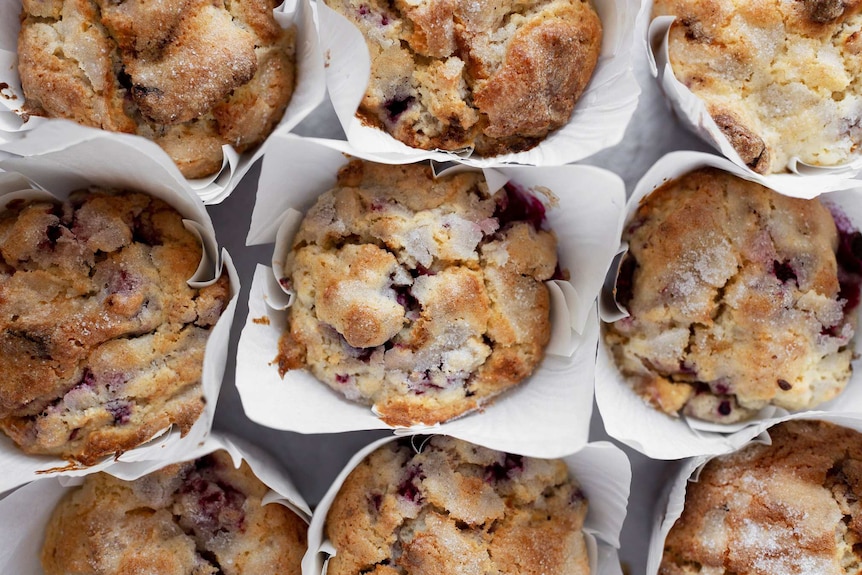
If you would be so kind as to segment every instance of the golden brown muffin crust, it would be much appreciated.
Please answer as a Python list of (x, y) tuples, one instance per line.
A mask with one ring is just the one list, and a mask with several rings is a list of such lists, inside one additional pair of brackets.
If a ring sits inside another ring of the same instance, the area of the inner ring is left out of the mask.
[(529, 376), (541, 360), (550, 335), (550, 298), (543, 281), (555, 276), (556, 238), (542, 227), (544, 205), (510, 185), (492, 196), (479, 173), (466, 173), (435, 179), (428, 165), (389, 166), (353, 161), (340, 170), (337, 187), (320, 197), (304, 219), (283, 269), (298, 297), (289, 313), (289, 327), (280, 341), (278, 362), (281, 370), (307, 367), (315, 376), (352, 400), (370, 404), (391, 425), (439, 422), (466, 413)]
[[(630, 248), (618, 284), (632, 286), (622, 299), (631, 316), (607, 326), (605, 338), (624, 377), (646, 401), (668, 414), (681, 413), (722, 423), (742, 420), (770, 403), (789, 409), (808, 409), (839, 394), (849, 380), (852, 351), (848, 344), (853, 335), (859, 278), (844, 274), (845, 284), (839, 284), (838, 250), (839, 236), (832, 213), (818, 201), (789, 198), (716, 169), (699, 169), (664, 185), (643, 200), (623, 235)], [(850, 237), (845, 229), (840, 241)]]
[(684, 510), (666, 538), (660, 575), (685, 575), (708, 572), (715, 575), (840, 574), (857, 572), (862, 561), (862, 434), (827, 422), (794, 420), (770, 428), (771, 445), (753, 444), (732, 455), (715, 458), (701, 471), (696, 482), (688, 483)]
[(862, 71), (858, 57), (859, 39), (862, 35), (862, 5), (859, 1), (823, 0), (769, 0), (754, 2), (738, 0), (655, 0), (652, 16), (671, 15), (676, 17), (669, 34), (669, 56), (676, 78), (704, 102), (706, 109), (746, 165), (760, 174), (786, 172), (792, 157), (813, 165), (829, 167), (858, 159), (862, 132), (859, 128), (862, 97), (858, 80)]
[(478, 3), (462, 0), (426, 0), (421, 2), (372, 0), (332, 0), (327, 4), (353, 22), (365, 35), (371, 57), (371, 80), (357, 114), (365, 122), (386, 131), (399, 140), (415, 148), (456, 150), (472, 146), (478, 155), (489, 156), (522, 151), (534, 147), (552, 131), (566, 124), (598, 61), (602, 34), (601, 22), (589, 0), (551, 0), (527, 3), (508, 0)]
[(137, 575), (141, 573), (158, 573), (162, 575), (255, 575), (265, 573), (299, 575), (301, 559), (307, 547), (307, 525), (299, 516), (280, 504), (262, 504), (262, 499), (269, 491), (245, 462), (236, 470), (227, 452), (220, 451), (191, 462), (172, 465), (134, 481), (123, 481), (103, 473), (87, 476), (82, 486), (72, 489), (57, 506), (48, 525), (41, 555), (42, 565), (46, 575)]
[(337, 551), (328, 564), (329, 575), (356, 575), (363, 572), (383, 575), (469, 573), (586, 575), (590, 569), (582, 530), (588, 502), (561, 460), (540, 460), (490, 450), (452, 438), (436, 436), (417, 453), (408, 440), (386, 444), (363, 460), (347, 477), (328, 512), (325, 531)]
[(173, 424), (186, 434), (205, 407), (201, 387), (203, 357), (208, 334), (231, 298), (227, 274), (210, 286), (194, 290), (187, 285), (200, 263), (201, 249), (198, 239), (183, 226), (181, 215), (166, 203), (141, 193), (116, 193), (95, 189), (73, 193), (68, 203), (18, 202), (0, 215), (0, 427), (28, 453), (57, 455), (90, 464), (102, 457), (131, 449)]
[(198, 178), (214, 173), (222, 166), (222, 145), (230, 144), (241, 152), (263, 141), (282, 117), (294, 86), (294, 30), (282, 30), (272, 15), (273, 4), (265, 0), (236, 0), (229, 2), (201, 0), (124, 0), (118, 3), (111, 0), (24, 0), (18, 45), (19, 71), (26, 100), (25, 109), (28, 114), (71, 119), (84, 125), (145, 136), (162, 146), (187, 178)]

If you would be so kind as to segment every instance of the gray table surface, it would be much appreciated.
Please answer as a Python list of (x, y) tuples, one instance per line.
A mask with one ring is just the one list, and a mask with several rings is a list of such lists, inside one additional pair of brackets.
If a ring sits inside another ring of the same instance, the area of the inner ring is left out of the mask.
[[(246, 317), (248, 292), (255, 264), (270, 262), (271, 246), (245, 247), (245, 238), (249, 225), (259, 171), (259, 164), (244, 179), (230, 197), (221, 204), (209, 208), (221, 244), (229, 250), (243, 281), (231, 342), (231, 352), (216, 414), (215, 427), (249, 439), (275, 456), (284, 466), (308, 502), (314, 507), (352, 454), (371, 441), (388, 433), (383, 431), (320, 435), (307, 435), (273, 430), (254, 424), (245, 417), (235, 386), (235, 353), (237, 340)], [(683, 149), (709, 151), (707, 146), (684, 129), (668, 109), (654, 79), (649, 74), (646, 59), (640, 47), (636, 45), (634, 63), (636, 76), (642, 89), (639, 105), (621, 143), (581, 162), (612, 170), (624, 179), (629, 194), (640, 178), (655, 161), (668, 152)], [(633, 476), (628, 511), (622, 534), (620, 556), (630, 574), (644, 574), (649, 534), (656, 500), (663, 485), (672, 475), (675, 465), (671, 462), (655, 461), (621, 445), (631, 460)], [(295, 130), (300, 135), (343, 139), (343, 133), (331, 108), (326, 104), (317, 110)], [(598, 410), (593, 408), (590, 441), (608, 440)]]

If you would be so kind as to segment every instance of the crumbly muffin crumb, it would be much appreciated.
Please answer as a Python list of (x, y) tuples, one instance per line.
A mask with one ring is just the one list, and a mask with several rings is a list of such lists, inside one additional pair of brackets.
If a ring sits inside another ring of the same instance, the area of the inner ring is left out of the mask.
[(831, 212), (817, 200), (792, 199), (715, 169), (703, 169), (687, 174), (655, 191), (643, 201), (623, 234), (630, 247), (618, 281), (618, 298), (631, 315), (606, 327), (604, 336), (623, 375), (646, 401), (668, 414), (684, 413), (700, 419), (728, 423), (748, 418), (769, 404), (792, 410), (810, 408), (834, 397), (845, 387), (850, 375), (851, 346), (859, 291), (859, 249), (854, 253), (852, 237), (861, 237), (843, 216), (840, 234)]
[(231, 298), (227, 274), (209, 287), (193, 289), (186, 283), (195, 273), (202, 255), (198, 239), (184, 227), (181, 215), (164, 202), (144, 194), (93, 189), (74, 193), (64, 204), (37, 201), (11, 204), (0, 217), (0, 428), (27, 453), (57, 455), (86, 464), (135, 447), (173, 424), (185, 434), (204, 410), (201, 377), (206, 338)]
[(340, 170), (338, 187), (322, 195), (304, 219), (284, 267), (286, 280), (296, 293), (296, 300), (289, 312), (289, 327), (280, 341), (279, 369), (308, 368), (316, 377), (352, 400), (374, 405), (381, 417), (392, 425), (433, 424), (469, 411), (529, 376), (543, 357), (543, 350), (549, 338), (549, 295), (543, 281), (554, 277), (557, 263), (555, 235), (543, 229), (544, 204), (512, 185), (491, 196), (480, 173), (465, 173), (435, 180), (429, 165), (389, 166), (353, 161)]
[(713, 459), (687, 487), (684, 511), (671, 530), (665, 542), (659, 575), (692, 575), (697, 573), (715, 575), (818, 575), (859, 573), (862, 561), (862, 433), (824, 422), (794, 420), (770, 428), (771, 445), (752, 444), (734, 454)]
[(88, 476), (82, 486), (73, 489), (57, 506), (48, 525), (41, 555), (42, 565), (46, 575), (118, 575), (136, 573), (158, 573), (162, 575), (233, 575), (273, 573), (299, 575), (301, 559), (307, 547), (305, 521), (281, 504), (262, 505), (262, 499), (269, 491), (244, 461), (237, 469), (226, 452), (220, 451), (191, 462), (172, 465), (134, 481), (123, 481), (103, 473)]
[(448, 437), (436, 436), (416, 451), (408, 438), (384, 445), (359, 464), (346, 479), (328, 512), (325, 531), (337, 551), (328, 564), (329, 575), (372, 573), (380, 575), (451, 573), (502, 573), (587, 575), (590, 568), (582, 529), (588, 506), (584, 495), (561, 460), (541, 460), (494, 451)]

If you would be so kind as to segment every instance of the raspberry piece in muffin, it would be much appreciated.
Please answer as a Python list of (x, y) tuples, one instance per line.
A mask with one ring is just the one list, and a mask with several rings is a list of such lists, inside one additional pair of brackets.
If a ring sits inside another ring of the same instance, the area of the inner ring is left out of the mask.
[(528, 377), (541, 360), (550, 335), (548, 290), (542, 282), (553, 277), (557, 263), (555, 235), (543, 229), (544, 205), (517, 200), (527, 195), (510, 185), (491, 196), (481, 174), (469, 172), (435, 180), (429, 165), (389, 166), (353, 161), (340, 170), (337, 187), (321, 196), (304, 219), (283, 269), (297, 295), (289, 314), (289, 326), (280, 343), (279, 367), (283, 370), (307, 367), (315, 376), (350, 399), (373, 405), (382, 418), (392, 425), (433, 424), (463, 414)]
[(201, 380), (204, 351), (210, 329), (217, 322), (231, 295), (226, 273), (212, 286), (194, 289), (186, 283), (195, 273), (202, 257), (199, 240), (183, 226), (181, 214), (162, 201), (143, 194), (92, 189), (73, 193), (64, 204), (44, 202), (15, 203), (0, 214), (0, 428), (28, 453), (56, 455), (86, 464), (135, 447), (172, 424), (187, 433), (204, 409)]
[(234, 0), (230, 2), (195, 0), (164, 0), (156, 3), (137, 0), (24, 0), (21, 30), (18, 41), (19, 70), (27, 114), (69, 119), (88, 126), (143, 136), (160, 144), (187, 178), (199, 178), (217, 172), (222, 166), (222, 145), (232, 145), (239, 153), (262, 142), (282, 118), (294, 88), (294, 31), (281, 29), (271, 13), (275, 5), (268, 0)]
[(563, 461), (522, 457), (491, 450), (449, 437), (435, 436), (417, 454), (408, 438), (386, 444), (371, 454), (350, 473), (335, 498), (327, 516), (325, 531), (337, 552), (328, 562), (329, 575), (356, 575), (363, 572), (384, 575), (448, 573), (552, 573), (586, 575), (590, 570), (582, 528), (589, 504)]
[(619, 283), (630, 316), (605, 327), (605, 338), (624, 377), (649, 403), (668, 414), (683, 413), (704, 420), (728, 423), (747, 419), (768, 404), (792, 410), (811, 408), (838, 395), (849, 380), (859, 276), (839, 265), (854, 258), (836, 255), (840, 236), (832, 213), (817, 200), (792, 199), (713, 168), (690, 173), (656, 190), (642, 202), (623, 237), (630, 247)]
[(57, 506), (48, 526), (41, 556), (45, 574), (117, 575), (129, 573), (158, 573), (164, 575), (237, 575), (253, 573), (273, 573), (299, 575), (301, 558), (307, 547), (305, 522), (286, 507), (275, 503), (263, 505), (261, 500), (270, 490), (253, 473), (245, 462), (237, 470), (227, 452), (220, 451), (191, 462), (172, 465), (134, 481), (123, 481), (103, 473), (88, 476), (82, 486), (74, 488)]

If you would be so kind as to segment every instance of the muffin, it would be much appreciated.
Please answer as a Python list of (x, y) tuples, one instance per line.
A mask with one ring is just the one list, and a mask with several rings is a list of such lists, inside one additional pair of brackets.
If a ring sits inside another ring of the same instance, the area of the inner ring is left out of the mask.
[(103, 575), (139, 573), (157, 573), (161, 575), (216, 574), (230, 575), (271, 574), (299, 575), (301, 559), (307, 547), (305, 521), (284, 506), (274, 503), (264, 505), (262, 500), (270, 490), (253, 473), (245, 461), (237, 470), (227, 452), (219, 451), (191, 462), (172, 465), (133, 481), (123, 481), (104, 473), (87, 476), (82, 485), (71, 490), (54, 510), (47, 528), (40, 560), (46, 575)]
[(511, 184), (491, 195), (481, 173), (471, 172), (435, 179), (429, 165), (388, 166), (354, 160), (340, 169), (336, 187), (322, 195), (305, 217), (284, 263), (282, 284), (295, 292), (296, 299), (289, 311), (288, 327), (280, 341), (278, 363), (281, 371), (305, 367), (319, 379), (349, 399), (371, 405), (383, 420), (392, 425), (434, 424), (468, 412), (529, 376), (540, 362), (550, 336), (549, 293), (543, 282), (558, 273), (555, 234), (543, 229), (545, 207), (539, 200)]
[(59, 456), (88, 465), (107, 455), (117, 455), (150, 439), (153, 435), (173, 425), (185, 435), (203, 411), (202, 366), (208, 336), (231, 297), (227, 274), (210, 286), (194, 290), (186, 283), (195, 273), (202, 257), (200, 242), (183, 225), (182, 216), (165, 202), (140, 193), (127, 192), (113, 193), (95, 188), (73, 193), (65, 203), (43, 201), (13, 202), (0, 215), (0, 428), (27, 453)]
[(708, 574), (713, 575), (846, 574), (859, 572), (862, 543), (862, 435), (855, 431), (824, 422), (796, 420), (780, 424), (770, 429), (771, 445), (754, 443), (736, 453), (711, 460), (686, 490), (684, 510), (665, 539), (660, 575)]
[(653, 16), (670, 15), (677, 17), (670, 29), (668, 54), (675, 77), (704, 102), (707, 110), (745, 164), (758, 173), (784, 172), (792, 157), (816, 166), (834, 166), (858, 159), (862, 130), (862, 85), (857, 81), (862, 74), (862, 2), (855, 0), (822, 0), (749, 2), (744, 0), (654, 0)]
[(25, 98), (24, 110), (26, 114), (68, 119), (88, 126), (143, 136), (157, 143), (169, 154), (186, 178), (200, 178), (217, 172), (222, 166), (222, 145), (232, 145), (239, 153), (262, 142), (281, 119), (294, 87), (294, 31), (281, 29), (272, 14), (274, 0), (235, 0), (231, 2), (196, 0), (167, 0), (158, 2), (98, 0), (23, 0), (22, 24), (18, 40), (18, 69)]
[(370, 81), (356, 115), (365, 123), (383, 130), (409, 146), (424, 149), (459, 150), (470, 147), (480, 156), (492, 156), (527, 150), (537, 145), (552, 131), (566, 124), (596, 65), (601, 45), (603, 27), (590, 0), (542, 0), (528, 3), (508, 2), (478, 3), (465, 0), (428, 0), (420, 2), (373, 0), (327, 0), (327, 4), (357, 26), (366, 39), (371, 61)]
[(811, 408), (838, 395), (849, 380), (856, 307), (859, 301), (859, 258), (862, 237), (837, 210), (835, 216), (817, 200), (793, 199), (714, 168), (696, 170), (657, 189), (643, 200), (622, 234), (629, 247), (617, 281), (617, 299), (631, 315), (605, 327), (605, 340), (624, 378), (643, 399), (668, 415), (682, 414), (724, 424), (748, 419), (768, 404), (791, 410)]
[(456, 573), (567, 574), (589, 574), (589, 562), (582, 529), (587, 510), (587, 501), (563, 461), (530, 458), (494, 451), (445, 436), (435, 436), (416, 453), (408, 437), (382, 446), (358, 465), (346, 479), (333, 502), (326, 519), (325, 531), (336, 552), (328, 561), (328, 575), (355, 575), (369, 572), (376, 575)]

